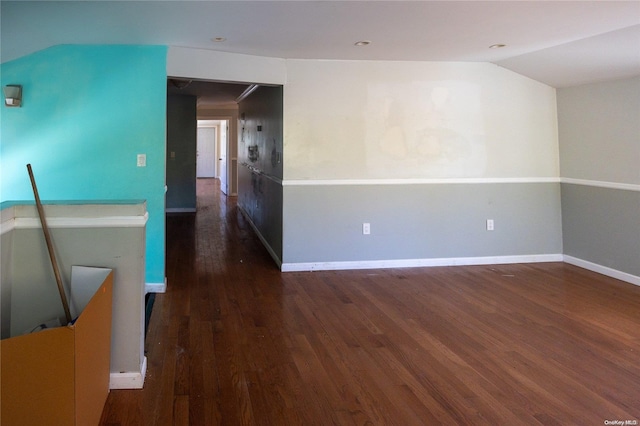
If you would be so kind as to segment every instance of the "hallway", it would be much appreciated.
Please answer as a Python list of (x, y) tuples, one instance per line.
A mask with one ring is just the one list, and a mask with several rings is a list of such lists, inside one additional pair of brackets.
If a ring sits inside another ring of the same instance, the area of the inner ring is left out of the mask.
[[(216, 351), (215, 346), (228, 350), (221, 344), (230, 344), (241, 330), (227, 329), (222, 320), (229, 316), (236, 322), (233, 327), (243, 322), (241, 309), (236, 292), (259, 291), (259, 286), (265, 284), (264, 279), (277, 280), (281, 273), (236, 207), (236, 197), (227, 197), (220, 191), (218, 179), (197, 179), (197, 214), (171, 214), (167, 216), (167, 254), (166, 258), (167, 292), (156, 296), (145, 344), (148, 367), (143, 390), (111, 390), (103, 415), (101, 425), (186, 425), (241, 424), (240, 418), (229, 419), (229, 413), (220, 413), (221, 405), (232, 402), (224, 399), (232, 395), (220, 395), (220, 386), (246, 387), (246, 380), (230, 369), (219, 376), (217, 364), (223, 360), (234, 366), (242, 354)], [(248, 283), (258, 287), (238, 286), (237, 283)], [(248, 300), (253, 300), (255, 295), (246, 295)]]
[(198, 180), (198, 214), (171, 215), (167, 219), (167, 292), (156, 297), (146, 342), (148, 367), (144, 390), (112, 390), (103, 413), (101, 425), (348, 425), (352, 424), (397, 425), (529, 425), (603, 424), (606, 419), (640, 420), (638, 389), (640, 385), (640, 288), (562, 263), (291, 273), (281, 273), (237, 208), (234, 199), (225, 197), (218, 189), (218, 180)]

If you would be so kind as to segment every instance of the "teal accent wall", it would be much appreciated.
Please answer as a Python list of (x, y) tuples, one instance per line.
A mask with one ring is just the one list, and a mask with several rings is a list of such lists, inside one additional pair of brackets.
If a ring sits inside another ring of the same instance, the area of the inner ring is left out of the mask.
[[(60, 45), (2, 64), (0, 76), (1, 85), (18, 84), (23, 85), (23, 104), (21, 108), (0, 108), (0, 201), (15, 200), (34, 200), (25, 164), (32, 164), (41, 200), (103, 200), (146, 199), (148, 212), (146, 255), (146, 283), (164, 283), (165, 223), (164, 213), (165, 179), (166, 64), (167, 46), (81, 45)], [(147, 167), (137, 167), (137, 154), (147, 154)]]

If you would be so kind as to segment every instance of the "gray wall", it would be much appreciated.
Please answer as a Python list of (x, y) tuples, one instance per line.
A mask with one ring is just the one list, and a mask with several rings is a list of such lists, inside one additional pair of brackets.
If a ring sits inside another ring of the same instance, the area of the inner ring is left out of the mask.
[(561, 89), (557, 91), (560, 163), (562, 177), (633, 184), (640, 185), (640, 77)]
[(282, 256), (282, 190), (283, 104), (282, 87), (263, 87), (257, 89), (239, 104), (238, 145), (238, 205), (252, 222), (276, 261), (280, 263)]
[[(338, 262), (404, 259), (431, 259), (438, 258), (558, 254), (562, 252), (559, 184), (552, 183), (501, 183), (497, 184), (441, 184), (285, 186), (285, 215), (284, 219), (285, 263), (326, 262)], [(371, 235), (362, 235), (362, 222), (371, 223)], [(486, 231), (486, 219), (495, 220), (495, 231)]]
[[(196, 140), (197, 130), (196, 107), (196, 97), (190, 96), (167, 96), (167, 140), (166, 181), (167, 185), (166, 206), (167, 211), (195, 211), (196, 207)], [(175, 156), (170, 155), (173, 151)]]
[(562, 184), (562, 205), (564, 253), (570, 256), (640, 277), (640, 192), (594, 187), (583, 185)]
[(564, 253), (570, 256), (640, 277), (640, 76), (634, 78), (557, 90), (561, 164), (561, 174), (565, 182), (562, 186), (562, 206)]
[[(145, 229), (143, 222), (147, 205), (141, 204), (59, 205), (44, 206), (63, 282), (68, 285), (71, 279), (71, 269), (72, 265), (112, 268), (114, 272), (112, 333), (111, 373), (140, 372), (144, 356), (144, 313)], [(0, 286), (2, 295), (2, 316), (2, 337), (17, 335), (38, 324), (64, 315), (43, 234), (38, 221), (37, 225), (12, 229), (2, 234), (2, 268)], [(99, 221), (109, 217), (132, 218), (143, 224), (137, 225), (88, 227), (84, 221), (89, 219)], [(35, 206), (18, 206), (15, 218), (37, 218)], [(66, 225), (58, 225), (55, 221), (61, 217), (66, 221)]]
[(5, 338), (10, 335), (11, 319), (11, 285), (12, 267), (13, 257), (12, 253), (13, 241), (13, 231), (0, 234), (0, 338)]

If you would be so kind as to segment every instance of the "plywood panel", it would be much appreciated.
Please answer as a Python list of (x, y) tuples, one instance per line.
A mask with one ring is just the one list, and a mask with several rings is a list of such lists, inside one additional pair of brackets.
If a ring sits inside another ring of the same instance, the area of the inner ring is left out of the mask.
[(106, 280), (93, 297), (75, 325), (75, 352), (76, 356), (75, 365), (76, 378), (75, 383), (76, 417), (76, 425), (95, 425), (99, 423), (102, 410), (109, 392), (109, 377), (111, 329), (111, 308), (113, 277), (113, 273), (110, 273)]
[(109, 377), (111, 330), (113, 273), (108, 276), (85, 308), (75, 324), (7, 339), (1, 341), (1, 406), (0, 425), (41, 426), (95, 425), (99, 423), (101, 413), (109, 391)]
[(1, 345), (1, 372), (2, 390), (1, 394), (2, 410), (0, 423), (4, 425), (37, 426), (41, 425), (66, 426), (73, 424), (74, 402), (74, 362), (73, 349), (74, 333), (71, 328), (61, 327), (23, 336), (2, 340)]

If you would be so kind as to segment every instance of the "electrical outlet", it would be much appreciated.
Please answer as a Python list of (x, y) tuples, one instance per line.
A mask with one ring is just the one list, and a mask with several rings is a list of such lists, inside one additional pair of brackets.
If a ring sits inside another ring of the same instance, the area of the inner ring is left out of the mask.
[(138, 154), (137, 157), (137, 166), (140, 167), (146, 167), (146, 154)]
[(369, 235), (371, 232), (370, 223), (363, 223), (362, 227), (362, 231), (363, 235)]
[(486, 223), (486, 227), (487, 231), (493, 231), (494, 229), (494, 220), (492, 219), (487, 219)]

